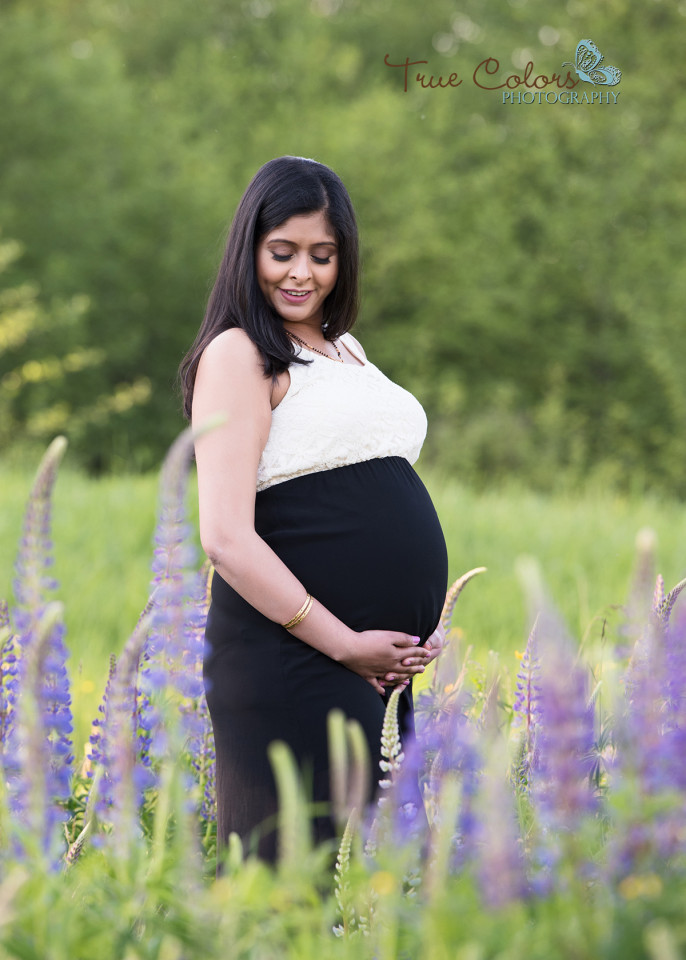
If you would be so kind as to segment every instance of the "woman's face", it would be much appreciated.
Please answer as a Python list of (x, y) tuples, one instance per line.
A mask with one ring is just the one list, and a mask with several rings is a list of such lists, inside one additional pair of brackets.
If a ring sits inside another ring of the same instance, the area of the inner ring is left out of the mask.
[(283, 319), (286, 326), (312, 327), (321, 330), (324, 301), (334, 288), (338, 274), (337, 246), (334, 233), (322, 211), (316, 213), (292, 217), (261, 238), (256, 249), (256, 274), (259, 285), (266, 299)]

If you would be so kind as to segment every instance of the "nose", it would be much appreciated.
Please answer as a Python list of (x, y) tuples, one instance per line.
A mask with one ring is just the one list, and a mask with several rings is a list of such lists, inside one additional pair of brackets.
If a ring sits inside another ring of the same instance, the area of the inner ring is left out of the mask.
[(303, 282), (309, 279), (310, 275), (310, 268), (308, 254), (304, 251), (295, 255), (291, 263), (289, 275), (292, 279)]

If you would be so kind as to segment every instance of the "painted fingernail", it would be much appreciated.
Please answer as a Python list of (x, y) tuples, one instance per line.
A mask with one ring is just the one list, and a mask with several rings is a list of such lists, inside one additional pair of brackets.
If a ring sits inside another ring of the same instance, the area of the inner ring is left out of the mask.
[(411, 637), (413, 644), (417, 645), (420, 641), (420, 637), (418, 636), (413, 636)]
[(389, 682), (395, 680), (395, 675), (391, 674), (389, 674), (387, 678)]

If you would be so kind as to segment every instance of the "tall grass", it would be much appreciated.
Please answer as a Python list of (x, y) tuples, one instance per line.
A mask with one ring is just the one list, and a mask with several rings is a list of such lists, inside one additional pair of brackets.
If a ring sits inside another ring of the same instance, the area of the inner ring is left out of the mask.
[[(636, 535), (643, 527), (651, 527), (657, 535), (660, 566), (667, 582), (676, 582), (686, 575), (686, 512), (678, 501), (610, 496), (595, 488), (584, 496), (568, 494), (545, 496), (515, 488), (478, 492), (434, 474), (423, 475), (436, 504), (448, 544), (451, 579), (480, 564), (489, 570), (462, 598), (457, 622), (464, 646), (471, 645), (474, 659), (485, 666), (491, 649), (499, 655), (501, 669), (512, 676), (517, 667), (516, 651), (522, 653), (528, 629), (528, 614), (516, 567), (520, 555), (533, 555), (545, 571), (547, 583), (567, 623), (577, 636), (597, 640), (603, 630), (603, 618), (615, 616), (613, 608), (623, 602), (633, 564)], [(54, 518), (55, 569), (65, 607), (66, 636), (73, 686), (77, 750), (85, 743), (107, 674), (108, 656), (119, 652), (147, 598), (150, 556), (158, 488), (157, 476), (113, 476), (93, 479), (69, 468), (68, 454), (56, 483)], [(11, 596), (12, 570), (31, 474), (0, 467), (0, 596)], [(194, 476), (190, 477), (188, 505), (192, 523), (198, 514)]]
[[(546, 595), (539, 567), (532, 559), (519, 561), (520, 578), (536, 618), (518, 666), (512, 698), (492, 662), (487, 673), (471, 662), (457, 631), (417, 701), (417, 739), (401, 745), (393, 694), (382, 731), (381, 800), (365, 811), (356, 799), (360, 770), (359, 729), (339, 716), (330, 717), (337, 814), (342, 834), (334, 873), (331, 847), (312, 847), (306, 795), (287, 747), (276, 743), (270, 752), (280, 793), (280, 861), (274, 870), (243, 854), (237, 837), (228, 846), (222, 879), (213, 880), (215, 854), (206, 800), (213, 754), (207, 747), (207, 716), (198, 682), (205, 597), (189, 547), (183, 488), (189, 448), (187, 436), (175, 446), (165, 466), (153, 561), (153, 593), (111, 672), (87, 767), (74, 764), (60, 604), (52, 600), (50, 498), (61, 447), (51, 448), (36, 480), (22, 532), (14, 610), (0, 609), (0, 737), (3, 791), (0, 800), (0, 955), (25, 960), (133, 960), (253, 960), (276, 957), (390, 960), (394, 958), (672, 960), (686, 947), (683, 908), (686, 882), (686, 612), (677, 605), (685, 580), (669, 592), (655, 574), (652, 536), (641, 536), (629, 598), (604, 629), (604, 645), (589, 662)], [(465, 601), (486, 578), (480, 576), (464, 592)]]

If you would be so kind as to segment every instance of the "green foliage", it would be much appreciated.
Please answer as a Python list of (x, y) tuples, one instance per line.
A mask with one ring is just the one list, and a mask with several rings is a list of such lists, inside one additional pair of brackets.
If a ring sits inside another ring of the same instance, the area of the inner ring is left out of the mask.
[[(144, 377), (131, 385), (119, 384), (111, 394), (101, 392), (96, 398), (89, 398), (84, 392), (84, 383), (93, 383), (107, 356), (102, 348), (81, 346), (89, 301), (85, 295), (75, 295), (66, 301), (55, 296), (47, 307), (42, 304), (37, 286), (28, 282), (0, 290), (0, 362), (4, 368), (0, 380), (0, 447), (19, 449), (25, 457), (46, 438), (64, 430), (68, 426), (73, 436), (81, 436), (88, 428), (105, 426), (109, 419), (149, 399), (150, 384)], [(21, 245), (9, 240), (0, 246), (0, 276), (21, 254)]]
[[(65, 429), (88, 468), (152, 467), (181, 425), (174, 370), (197, 330), (227, 223), (250, 176), (263, 161), (283, 153), (315, 156), (341, 172), (358, 210), (364, 253), (362, 338), (374, 361), (423, 399), (432, 425), (426, 456), (478, 486), (515, 475), (541, 490), (578, 482), (591, 473), (613, 488), (638, 491), (651, 486), (686, 494), (682, 466), (686, 449), (686, 394), (679, 349), (686, 197), (680, 135), (684, 108), (683, 5), (651, 2), (638, 17), (628, 0), (599, 5), (583, 0), (553, 9), (542, 0), (502, 4), (433, 0), (420, 8), (408, 0), (331, 0), (192, 4), (187, 0), (127, 4), (105, 0), (15, 0), (0, 12), (0, 80), (6, 93), (0, 124), (0, 224), (27, 252), (2, 278), (11, 290), (37, 280), (47, 301), (85, 296), (90, 306), (78, 323), (79, 348), (104, 352), (102, 364), (48, 381), (13, 413), (20, 428)], [(502, 73), (522, 71), (528, 59), (548, 75), (572, 58), (578, 39), (591, 36), (622, 73), (618, 105), (503, 105), (500, 92), (477, 89), (470, 76), (481, 59), (498, 57)], [(425, 59), (427, 74), (459, 73), (459, 88), (427, 90), (383, 64), (385, 53), (393, 63)], [(37, 356), (28, 344), (13, 353), (11, 370)], [(102, 412), (102, 397), (120, 397)]]

